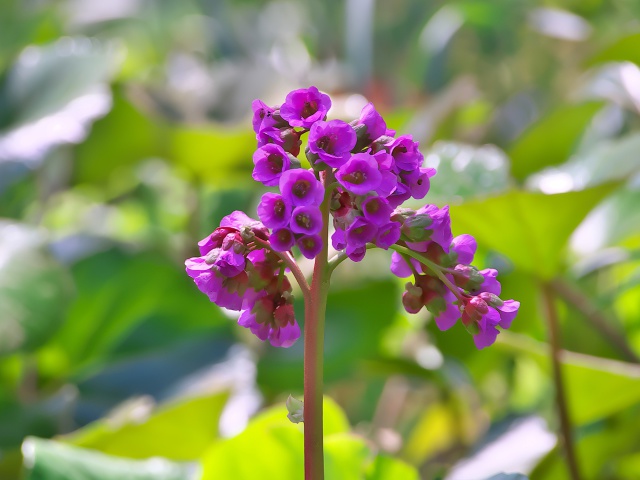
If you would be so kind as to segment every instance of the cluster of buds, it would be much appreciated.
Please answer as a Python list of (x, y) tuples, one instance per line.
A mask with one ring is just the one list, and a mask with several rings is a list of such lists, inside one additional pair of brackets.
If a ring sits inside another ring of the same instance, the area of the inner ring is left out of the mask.
[[(402, 278), (414, 275), (415, 283), (408, 283), (403, 298), (403, 305), (408, 312), (416, 313), (425, 307), (434, 315), (437, 326), (445, 331), (460, 319), (473, 336), (478, 349), (494, 343), (498, 331), (496, 327), (508, 328), (520, 305), (513, 300), (501, 301), (497, 271), (490, 269), (479, 271), (471, 265), (476, 248), (475, 240), (469, 234), (453, 238), (448, 208), (428, 204), (416, 211), (400, 207), (408, 199), (423, 199), (427, 194), (436, 169), (423, 167), (424, 159), (417, 142), (409, 135), (396, 136), (372, 104), (365, 105), (358, 119), (348, 123), (338, 119), (326, 121), (332, 100), (315, 87), (291, 91), (281, 106), (269, 106), (259, 100), (253, 101), (253, 125), (258, 147), (253, 156), (253, 178), (268, 187), (277, 187), (278, 191), (264, 193), (257, 209), (259, 222), (239, 212), (227, 217), (211, 236), (199, 243), (202, 256), (187, 260), (187, 271), (202, 291), (218, 306), (242, 311), (239, 322), (263, 340), (268, 338), (273, 345), (288, 346), (301, 334), (293, 315), (291, 287), (284, 274), (281, 254), (297, 247), (303, 256), (313, 260), (322, 250), (323, 210), (330, 212), (334, 229), (330, 239), (334, 248), (353, 261), (362, 261), (368, 248), (393, 249), (390, 271)], [(308, 134), (305, 156), (311, 167), (303, 170), (299, 158), (303, 134)]]

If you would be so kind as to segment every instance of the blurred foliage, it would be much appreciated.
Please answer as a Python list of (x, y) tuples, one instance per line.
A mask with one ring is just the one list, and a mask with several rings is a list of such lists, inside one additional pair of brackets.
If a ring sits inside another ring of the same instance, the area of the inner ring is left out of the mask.
[(547, 329), (540, 298), (542, 286), (551, 286), (561, 323), (564, 373), (580, 468), (585, 480), (640, 478), (640, 365), (640, 25), (640, 3), (635, 0), (538, 0), (343, 2), (192, 0), (61, 0), (49, 2), (6, 0), (0, 3), (0, 477), (4, 479), (302, 478), (302, 432), (286, 419), (285, 398), (302, 394), (302, 344), (281, 351), (261, 344), (203, 297), (183, 273), (182, 261), (195, 253), (195, 244), (233, 209), (254, 210), (262, 190), (250, 178), (255, 141), (250, 128), (250, 102), (255, 98), (278, 104), (289, 89), (314, 84), (333, 95), (335, 117), (356, 118), (366, 97), (382, 111), (389, 125), (421, 141), (427, 164), (438, 169), (428, 201), (451, 204), (454, 233), (472, 233), (478, 240), (477, 266), (500, 268), (504, 297), (522, 301), (520, 316), (493, 348), (478, 352), (462, 325), (440, 333), (427, 314), (408, 316), (400, 306), (401, 281), (390, 277), (386, 254), (372, 251), (361, 265), (343, 264), (336, 273), (328, 310), (325, 375), (327, 396), (325, 416), (327, 477), (345, 479), (554, 479), (569, 478), (558, 441)]

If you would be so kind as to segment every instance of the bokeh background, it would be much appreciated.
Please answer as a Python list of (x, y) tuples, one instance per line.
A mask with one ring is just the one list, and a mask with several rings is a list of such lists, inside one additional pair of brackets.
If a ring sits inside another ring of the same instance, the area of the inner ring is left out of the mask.
[(477, 266), (500, 268), (504, 296), (523, 303), (517, 320), (492, 348), (477, 352), (462, 325), (440, 333), (427, 313), (407, 316), (400, 304), (403, 282), (390, 276), (386, 252), (370, 252), (360, 265), (344, 263), (335, 274), (329, 302), (326, 345), (327, 436), (328, 478), (482, 480), (504, 472), (527, 474), (533, 479), (569, 479), (561, 448), (549, 344), (549, 312), (559, 320), (564, 382), (582, 479), (640, 479), (640, 4), (637, 0), (281, 1), (235, 0), (0, 0), (0, 479), (211, 479), (302, 478), (301, 430), (284, 418), (284, 399), (302, 394), (302, 345), (277, 350), (258, 341), (199, 293), (184, 271), (183, 260), (196, 254), (195, 243), (215, 228), (222, 216), (241, 208), (252, 214), (263, 189), (251, 179), (253, 149), (250, 103), (255, 97), (279, 105), (289, 90), (314, 84), (335, 98), (331, 116), (353, 120), (367, 101), (373, 101), (391, 126), (419, 140), (428, 164), (439, 168), (427, 201), (451, 205), (454, 234), (472, 233), (479, 242)]

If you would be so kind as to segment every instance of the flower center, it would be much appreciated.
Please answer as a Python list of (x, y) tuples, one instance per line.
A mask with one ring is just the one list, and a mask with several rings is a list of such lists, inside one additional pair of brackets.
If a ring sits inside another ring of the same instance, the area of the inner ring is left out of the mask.
[(317, 143), (318, 147), (327, 153), (334, 153), (334, 147), (337, 139), (335, 135), (327, 135), (320, 138)]
[(298, 214), (296, 217), (296, 223), (300, 226), (308, 230), (311, 228), (311, 220), (309, 216), (309, 215), (302, 213), (303, 214)]
[(277, 200), (279, 201), (276, 201), (273, 208), (275, 216), (279, 217), (283, 217), (286, 210), (285, 203), (281, 200)]
[(292, 193), (297, 197), (300, 198), (304, 198), (308, 193), (310, 189), (311, 185), (309, 181), (305, 180), (300, 180), (295, 183), (292, 189)]
[(366, 211), (373, 214), (377, 212), (380, 208), (378, 201), (373, 200), (375, 201), (369, 201), (366, 205)]
[(283, 159), (280, 155), (273, 153), (275, 154), (270, 154), (267, 159), (268, 163), (269, 169), (272, 173), (278, 173), (282, 172), (283, 164)]
[(345, 175), (344, 179), (350, 183), (353, 184), (358, 185), (363, 183), (367, 180), (367, 176), (364, 172), (360, 171), (356, 171), (356, 172), (349, 174)]
[(313, 101), (311, 102), (305, 102), (301, 112), (301, 116), (304, 118), (307, 118), (317, 112), (318, 109), (317, 102)]

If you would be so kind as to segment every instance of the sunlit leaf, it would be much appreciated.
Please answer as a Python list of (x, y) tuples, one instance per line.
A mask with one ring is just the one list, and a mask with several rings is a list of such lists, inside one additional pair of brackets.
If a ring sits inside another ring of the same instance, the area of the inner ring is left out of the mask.
[(161, 458), (157, 458), (141, 461), (135, 461), (107, 455), (90, 450), (68, 445), (53, 441), (30, 437), (25, 440), (22, 448), (24, 457), (25, 480), (180, 480), (197, 480), (199, 467), (195, 465), (180, 465)]
[(619, 61), (630, 61), (640, 65), (640, 33), (635, 33), (633, 34), (619, 39), (615, 42), (588, 59), (587, 64), (589, 66), (600, 63)]
[(366, 476), (366, 480), (386, 480), (390, 479), (397, 480), (419, 480), (419, 472), (409, 465), (401, 461), (385, 455), (378, 455), (367, 472)]
[(123, 418), (116, 417), (100, 420), (64, 438), (64, 441), (78, 446), (100, 451), (108, 454), (132, 458), (145, 458), (153, 456), (160, 456), (175, 460), (193, 460), (198, 458), (217, 437), (219, 417), (227, 399), (227, 394), (221, 393), (194, 398), (188, 398), (163, 406), (152, 412), (140, 405)]
[(465, 233), (472, 234), (483, 247), (495, 250), (505, 255), (517, 266), (540, 277), (549, 278), (559, 273), (563, 266), (563, 258), (564, 248), (572, 232), (593, 207), (612, 191), (613, 186), (608, 185), (580, 191), (553, 195), (515, 191), (484, 200), (471, 202), (451, 207), (451, 215), (454, 234)]
[(562, 107), (533, 124), (528, 130), (524, 132), (512, 146), (508, 153), (512, 160), (512, 172), (515, 177), (521, 180), (531, 174), (545, 167), (559, 164), (567, 160), (575, 147), (581, 135), (593, 116), (603, 105), (599, 102), (592, 102), (571, 106)]

